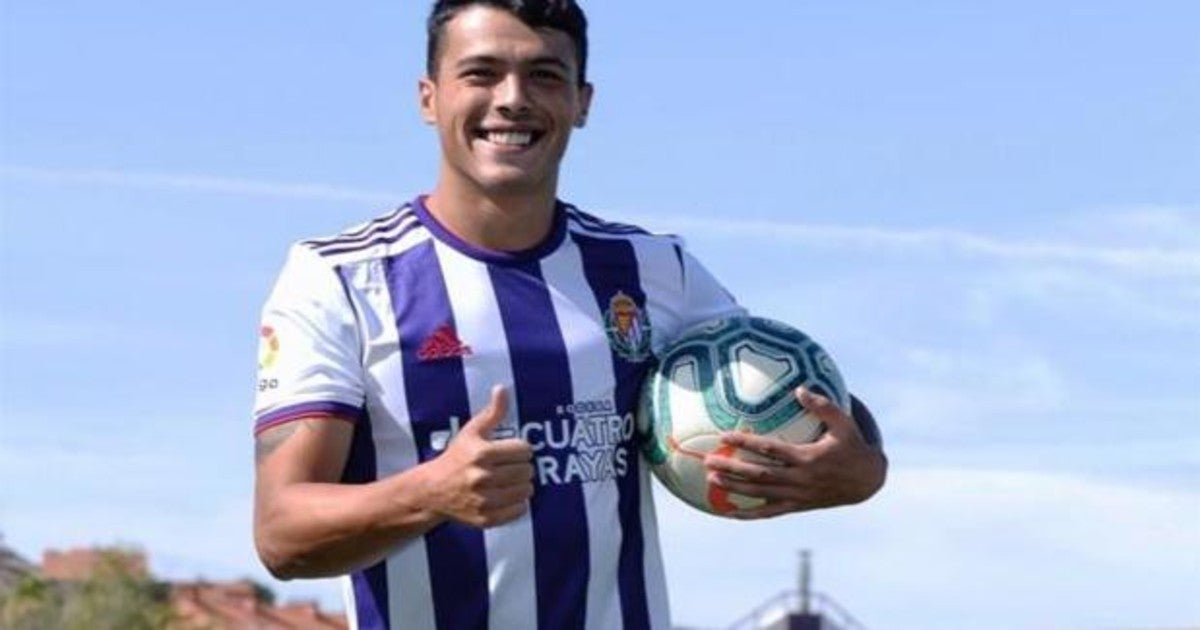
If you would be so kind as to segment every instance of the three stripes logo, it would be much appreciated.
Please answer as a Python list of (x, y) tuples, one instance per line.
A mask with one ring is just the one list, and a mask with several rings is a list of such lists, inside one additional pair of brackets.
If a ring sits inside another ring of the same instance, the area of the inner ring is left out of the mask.
[(460, 340), (453, 329), (449, 324), (444, 324), (439, 327), (422, 343), (417, 352), (418, 359), (423, 362), (428, 362), (437, 360), (470, 356), (472, 352), (471, 348)]

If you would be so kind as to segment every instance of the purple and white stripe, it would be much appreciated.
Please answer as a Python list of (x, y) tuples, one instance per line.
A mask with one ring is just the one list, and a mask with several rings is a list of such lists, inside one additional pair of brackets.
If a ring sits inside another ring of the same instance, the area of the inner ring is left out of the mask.
[(602, 219), (571, 206), (566, 206), (569, 220), (585, 229), (615, 235), (646, 235), (650, 233), (637, 226), (608, 221)]
[[(417, 356), (423, 341), (444, 324), (454, 325), (454, 316), (434, 245), (431, 240), (385, 262), (386, 272), (398, 334), (408, 420), (411, 425), (419, 462), (427, 462), (438, 454), (433, 447), (431, 437), (434, 432), (450, 430), (452, 417), (462, 420), (472, 417), (462, 358), (453, 358), (423, 363)], [(487, 564), (481, 530), (459, 523), (446, 522), (424, 535), (434, 619), (437, 628), (473, 628), (486, 627), (489, 597)]]
[(412, 229), (420, 225), (410, 206), (406, 206), (368, 224), (367, 227), (326, 239), (316, 239), (303, 242), (322, 257), (326, 257), (366, 250), (372, 247), (396, 242)]
[(302, 242), (302, 244), (316, 248), (327, 246), (332, 244), (348, 242), (362, 237), (387, 225), (396, 220), (398, 216), (407, 211), (407, 203), (385, 214), (375, 218), (355, 228), (350, 229), (334, 236), (322, 238), (314, 238)]

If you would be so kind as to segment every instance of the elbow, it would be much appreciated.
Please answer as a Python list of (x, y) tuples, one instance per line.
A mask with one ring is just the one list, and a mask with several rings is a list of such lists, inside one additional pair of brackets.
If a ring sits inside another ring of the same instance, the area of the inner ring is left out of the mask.
[(308, 575), (305, 570), (311, 563), (308, 553), (302, 546), (298, 546), (285, 532), (280, 530), (279, 524), (269, 519), (256, 518), (254, 526), (254, 544), (259, 560), (273, 578), (283, 581), (315, 576)]
[(261, 532), (255, 535), (256, 550), (261, 563), (271, 576), (280, 581), (337, 577), (355, 569), (329, 554), (329, 550), (323, 550), (314, 546), (299, 546)]
[(307, 548), (292, 530), (286, 512), (279, 509), (279, 503), (271, 504), (260, 502), (256, 506), (253, 525), (253, 542), (260, 562), (273, 578), (282, 581), (287, 581), (314, 576), (308, 575), (305, 570), (311, 563), (310, 555), (313, 551)]
[(264, 557), (262, 561), (268, 572), (273, 578), (279, 581), (289, 581), (299, 578), (304, 577), (295, 567), (295, 565), (285, 562), (275, 561), (269, 560)]
[(284, 582), (292, 580), (302, 576), (300, 576), (294, 572), (288, 571), (286, 567), (282, 565), (274, 565), (263, 561), (269, 573), (275, 580)]
[(287, 581), (303, 577), (300, 567), (304, 565), (295, 554), (290, 554), (285, 551), (267, 537), (259, 534), (255, 539), (256, 550), (260, 561), (272, 577), (278, 580)]

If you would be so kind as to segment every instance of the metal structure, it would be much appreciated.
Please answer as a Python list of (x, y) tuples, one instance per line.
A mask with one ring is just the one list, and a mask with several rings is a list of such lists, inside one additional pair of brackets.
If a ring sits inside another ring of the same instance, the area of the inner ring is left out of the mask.
[(811, 551), (805, 550), (800, 552), (800, 566), (796, 589), (783, 591), (766, 600), (752, 611), (729, 627), (728, 630), (867, 630), (848, 611), (830, 597), (822, 593), (812, 591), (812, 570)]

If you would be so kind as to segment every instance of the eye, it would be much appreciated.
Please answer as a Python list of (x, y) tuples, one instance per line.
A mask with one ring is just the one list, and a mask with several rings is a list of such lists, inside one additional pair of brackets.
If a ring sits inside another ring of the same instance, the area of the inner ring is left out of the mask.
[(469, 67), (460, 72), (460, 77), (474, 82), (480, 82), (490, 80), (496, 76), (496, 72), (490, 68), (484, 67)]
[(558, 83), (565, 82), (565, 76), (559, 71), (551, 69), (536, 69), (531, 72), (531, 78), (541, 82), (552, 83)]

